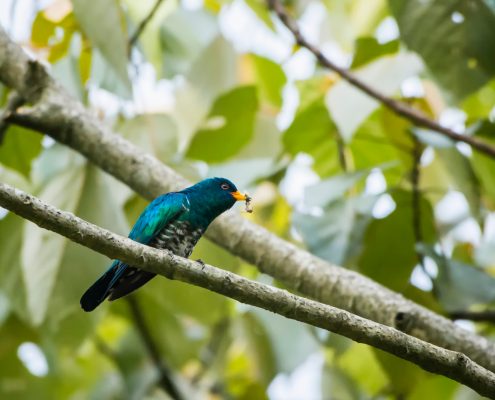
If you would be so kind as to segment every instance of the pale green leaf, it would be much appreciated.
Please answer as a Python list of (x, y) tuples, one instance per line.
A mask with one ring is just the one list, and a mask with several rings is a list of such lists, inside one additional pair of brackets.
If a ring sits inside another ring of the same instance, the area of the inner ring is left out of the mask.
[[(326, 104), (332, 117), (339, 129), (345, 141), (350, 141), (356, 130), (359, 126), (373, 111), (379, 107), (380, 103), (358, 89), (355, 88), (345, 81), (341, 80), (330, 89), (326, 97)], [(380, 89), (380, 92), (386, 95), (395, 95), (404, 80), (421, 72), (422, 68), (421, 60), (413, 54), (409, 53), (399, 53), (398, 55), (392, 56), (385, 56), (355, 71), (354, 74), (364, 82), (372, 86)]]
[(7, 131), (3, 141), (0, 146), (0, 164), (13, 169), (19, 172), (27, 178), (29, 178), (32, 160), (41, 152), (41, 147), (42, 135), (31, 130), (15, 125), (10, 125)]
[(258, 103), (255, 88), (251, 86), (237, 88), (223, 95), (216, 100), (202, 128), (196, 134), (193, 139), (187, 152), (186, 156), (190, 158), (199, 159), (209, 162), (219, 162), (227, 159), (235, 154), (248, 143), (253, 134), (255, 115), (258, 107)]
[(124, 19), (120, 9), (119, 3), (115, 0), (101, 0), (94, 2), (90, 2), (83, 0), (72, 0), (75, 16), (85, 34), (96, 48), (98, 48), (121, 82), (127, 89), (130, 93), (131, 86), (127, 70), (127, 35), (124, 23)]

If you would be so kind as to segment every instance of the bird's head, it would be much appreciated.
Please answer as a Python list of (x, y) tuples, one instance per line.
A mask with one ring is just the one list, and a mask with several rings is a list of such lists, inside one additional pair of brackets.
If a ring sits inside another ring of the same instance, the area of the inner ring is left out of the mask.
[(225, 178), (208, 178), (192, 186), (184, 191), (192, 203), (194, 203), (194, 209), (206, 211), (212, 220), (225, 211), (232, 207), (236, 201), (245, 201), (248, 197), (244, 194), (238, 191), (237, 187), (229, 180)]

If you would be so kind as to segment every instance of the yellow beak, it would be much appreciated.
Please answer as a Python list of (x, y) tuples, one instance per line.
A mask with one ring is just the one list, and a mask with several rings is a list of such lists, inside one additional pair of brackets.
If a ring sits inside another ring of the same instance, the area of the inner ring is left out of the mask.
[(236, 191), (235, 192), (231, 192), (232, 198), (233, 196), (236, 200), (237, 201), (243, 201), (247, 199), (246, 195), (241, 193), (242, 192)]

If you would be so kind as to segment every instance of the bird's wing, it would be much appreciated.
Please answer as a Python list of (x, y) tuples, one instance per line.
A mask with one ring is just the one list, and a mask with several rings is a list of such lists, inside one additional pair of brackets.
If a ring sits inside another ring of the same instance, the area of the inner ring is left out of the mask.
[(168, 224), (179, 217), (182, 213), (188, 210), (189, 206), (189, 202), (185, 194), (173, 192), (158, 197), (152, 202), (148, 206), (139, 217), (131, 231), (128, 237), (142, 244), (147, 244)]

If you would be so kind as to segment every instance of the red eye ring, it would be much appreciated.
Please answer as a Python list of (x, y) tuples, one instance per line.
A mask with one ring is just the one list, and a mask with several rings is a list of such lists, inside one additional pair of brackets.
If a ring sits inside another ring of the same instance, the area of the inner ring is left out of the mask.
[(223, 183), (222, 185), (221, 183), (221, 189), (225, 190), (229, 190), (230, 188), (230, 187), (227, 183)]

